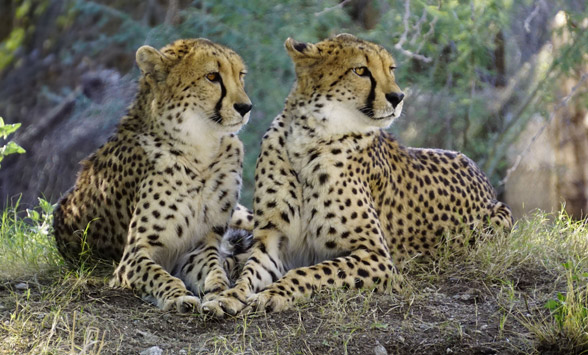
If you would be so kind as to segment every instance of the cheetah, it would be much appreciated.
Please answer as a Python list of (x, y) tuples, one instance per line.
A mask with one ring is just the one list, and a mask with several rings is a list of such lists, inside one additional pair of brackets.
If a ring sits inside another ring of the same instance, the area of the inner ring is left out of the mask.
[(198, 308), (201, 302), (197, 295), (210, 295), (229, 288), (229, 281), (223, 265), (235, 265), (232, 255), (221, 250), (228, 227), (252, 230), (253, 217), (247, 209), (237, 204), (240, 195), (243, 147), (236, 134), (249, 119), (252, 104), (244, 90), (245, 66), (240, 56), (231, 49), (204, 39), (182, 39), (159, 49), (144, 45), (136, 51), (136, 62), (142, 73), (136, 97), (114, 133), (105, 144), (83, 161), (75, 185), (60, 201), (54, 213), (54, 230), (58, 251), (72, 264), (77, 266), (82, 260), (99, 259), (118, 262), (111, 285), (128, 287), (163, 310), (176, 309), (183, 312)]
[(486, 226), (509, 230), (513, 223), (509, 206), (496, 200), (494, 190), (486, 177), (473, 162), (461, 153), (446, 150), (405, 148), (384, 130), (402, 113), (404, 95), (394, 80), (395, 61), (383, 47), (347, 34), (342, 34), (315, 44), (286, 39), (285, 47), (295, 66), (296, 82), (286, 101), (284, 111), (276, 117), (263, 138), (255, 172), (253, 248), (235, 287), (202, 304), (203, 310), (217, 316), (237, 313), (245, 307), (249, 310), (281, 311), (323, 287), (369, 288), (381, 291), (388, 287), (399, 288), (402, 279), (397, 269), (404, 258), (420, 255), (434, 257), (434, 253), (445, 233), (455, 231), (464, 225), (474, 228)]

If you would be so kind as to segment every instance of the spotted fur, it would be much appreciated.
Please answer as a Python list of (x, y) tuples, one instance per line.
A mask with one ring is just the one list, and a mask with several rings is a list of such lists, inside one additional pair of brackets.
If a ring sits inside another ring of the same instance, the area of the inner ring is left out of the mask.
[[(163, 309), (175, 308), (184, 311), (199, 306), (199, 300), (189, 289), (196, 294), (213, 294), (229, 288), (229, 281), (222, 263), (234, 265), (231, 255), (219, 251), (229, 225), (236, 228), (252, 229), (252, 215), (244, 208), (237, 205), (240, 191), (243, 154), (243, 146), (235, 134), (248, 120), (251, 103), (244, 90), (245, 67), (240, 56), (228, 48), (203, 39), (177, 40), (160, 50), (147, 46), (139, 48), (136, 55), (137, 63), (142, 72), (137, 96), (111, 138), (83, 162), (75, 185), (61, 200), (54, 214), (55, 239), (60, 253), (74, 265), (87, 258), (119, 261), (112, 284), (130, 288)], [(174, 268), (187, 284), (170, 273)]]
[[(436, 149), (405, 148), (384, 130), (401, 114), (404, 96), (394, 79), (395, 62), (389, 53), (380, 46), (345, 34), (314, 44), (297, 42), (289, 38), (284, 44), (295, 65), (297, 81), (286, 101), (284, 110), (274, 121), (264, 137), (257, 163), (254, 199), (254, 244), (251, 255), (235, 287), (222, 293), (219, 297), (203, 304), (205, 310), (214, 314), (235, 313), (247, 306), (277, 311), (287, 309), (297, 300), (325, 287), (375, 288), (398, 287), (400, 280), (396, 268), (403, 259), (416, 255), (434, 255), (443, 235), (462, 229), (476, 229), (486, 225), (507, 229), (512, 225), (511, 213), (506, 205), (497, 201), (492, 187), (485, 176), (473, 162), (461, 153)], [(457, 242), (465, 242), (457, 236)]]

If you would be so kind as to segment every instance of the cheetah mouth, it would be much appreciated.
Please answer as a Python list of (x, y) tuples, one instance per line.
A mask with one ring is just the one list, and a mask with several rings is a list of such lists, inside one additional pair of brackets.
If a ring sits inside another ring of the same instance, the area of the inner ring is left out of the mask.
[(394, 113), (391, 113), (391, 114), (383, 116), (377, 117), (372, 117), (373, 120), (379, 121), (393, 118), (395, 117)]
[(233, 128), (235, 128), (243, 125), (244, 123), (244, 121), (240, 121), (236, 123), (227, 124), (223, 124), (224, 127)]

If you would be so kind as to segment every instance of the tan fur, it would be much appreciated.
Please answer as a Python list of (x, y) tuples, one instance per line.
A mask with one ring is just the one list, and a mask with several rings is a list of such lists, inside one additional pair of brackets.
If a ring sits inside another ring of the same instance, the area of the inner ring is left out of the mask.
[[(439, 242), (448, 233), (491, 226), (508, 229), (513, 224), (509, 208), (496, 200), (492, 186), (475, 164), (461, 153), (434, 149), (404, 148), (384, 131), (402, 111), (403, 96), (394, 79), (394, 61), (389, 53), (380, 46), (348, 35), (340, 35), (316, 44), (303, 44), (288, 38), (286, 48), (295, 65), (298, 80), (286, 101), (285, 109), (274, 121), (264, 137), (256, 169), (256, 184), (254, 198), (254, 247), (236, 286), (203, 305), (203, 309), (217, 315), (237, 313), (245, 306), (277, 311), (287, 309), (298, 299), (306, 297), (323, 287), (347, 287), (383, 289), (390, 286), (399, 287), (399, 279), (396, 268), (403, 259), (417, 255), (434, 255)], [(457, 236), (457, 243), (465, 242)]]
[[(243, 87), (245, 67), (241, 58), (232, 50), (204, 39), (177, 40), (159, 51), (149, 46), (139, 48), (136, 55), (137, 63), (142, 72), (138, 95), (112, 137), (94, 153), (84, 160), (75, 185), (61, 200), (55, 212), (55, 236), (60, 253), (75, 265), (88, 257), (119, 261), (112, 284), (131, 288), (163, 309), (176, 308), (181, 311), (199, 306), (199, 300), (189, 290), (202, 294), (219, 292), (228, 288), (229, 284), (220, 251), (221, 241), (229, 225), (239, 228), (250, 228), (252, 217), (245, 209), (237, 205), (241, 181), (243, 146), (235, 134), (248, 120), (251, 106)], [(190, 281), (187, 285), (169, 273), (175, 268), (178, 276)], [(191, 252), (192, 257), (187, 260), (181, 256)]]

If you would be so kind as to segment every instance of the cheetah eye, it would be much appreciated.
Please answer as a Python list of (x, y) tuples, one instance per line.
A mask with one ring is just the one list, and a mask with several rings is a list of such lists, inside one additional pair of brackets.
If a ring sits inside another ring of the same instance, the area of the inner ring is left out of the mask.
[(206, 76), (207, 79), (212, 82), (216, 82), (220, 81), (220, 74), (217, 72), (210, 72), (212, 73), (208, 73)]
[(366, 67), (362, 66), (363, 67), (359, 67), (353, 68), (353, 72), (359, 76), (367, 76), (369, 73), (368, 69)]

